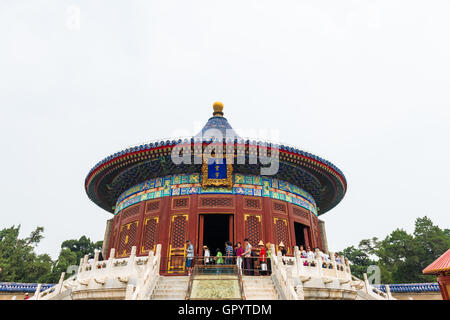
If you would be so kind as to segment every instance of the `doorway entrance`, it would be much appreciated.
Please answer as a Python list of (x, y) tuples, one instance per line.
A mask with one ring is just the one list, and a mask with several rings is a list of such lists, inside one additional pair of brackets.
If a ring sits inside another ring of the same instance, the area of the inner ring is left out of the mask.
[(296, 241), (296, 246), (300, 247), (300, 245), (303, 245), (305, 250), (306, 250), (306, 248), (309, 244), (309, 242), (307, 238), (308, 236), (308, 228), (306, 225), (296, 222), (294, 222), (295, 237)]
[(215, 255), (217, 247), (221, 250), (222, 254), (225, 255), (225, 242), (230, 240), (233, 244), (234, 229), (233, 226), (233, 214), (200, 214), (199, 233), (199, 246), (198, 251), (200, 255), (203, 255), (203, 246), (207, 245), (210, 250), (211, 255)]

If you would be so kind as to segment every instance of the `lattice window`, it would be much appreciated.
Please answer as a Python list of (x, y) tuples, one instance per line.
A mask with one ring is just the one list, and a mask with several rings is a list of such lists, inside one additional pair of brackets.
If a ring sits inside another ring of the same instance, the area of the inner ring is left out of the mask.
[(289, 254), (290, 250), (290, 246), (288, 228), (287, 221), (288, 220), (284, 219), (275, 218), (274, 220), (275, 228), (275, 232), (276, 246), (278, 246), (282, 241), (284, 245)]
[(143, 245), (140, 252), (144, 252), (150, 250), (154, 250), (155, 244), (156, 246), (157, 232), (158, 224), (159, 220), (158, 217), (151, 217), (153, 218), (148, 218), (146, 219), (144, 224), (143, 239)]
[(120, 235), (119, 246), (118, 255), (121, 256), (125, 256), (130, 254), (131, 252), (131, 248), (136, 245), (136, 237), (137, 231), (138, 221), (136, 221), (123, 225), (120, 229)]
[(126, 226), (123, 226), (121, 229), (119, 241), (118, 250), (116, 253), (119, 257), (120, 256), (126, 255), (126, 249), (125, 249), (127, 237), (128, 230), (127, 230)]
[(230, 198), (202, 198), (201, 201), (201, 206), (204, 207), (232, 207), (233, 205), (233, 200)]
[(135, 205), (123, 211), (122, 215), (122, 219), (125, 219), (133, 216), (138, 214), (140, 206), (139, 205)]
[(245, 216), (245, 234), (246, 238), (248, 238), (250, 243), (252, 246), (256, 246), (259, 241), (262, 240), (261, 231), (261, 218), (260, 216), (252, 215), (247, 215), (249, 216)]
[(281, 203), (275, 202), (273, 202), (273, 207), (275, 211), (277, 211), (285, 213), (286, 211), (286, 205)]
[(176, 209), (183, 208), (187, 208), (189, 205), (189, 199), (187, 198), (181, 198), (179, 199), (173, 199), (173, 208)]
[(185, 235), (187, 227), (187, 223), (186, 216), (174, 216), (173, 219), (172, 226), (173, 224), (172, 237), (172, 248), (179, 248), (184, 247), (186, 239), (185, 240)]
[(246, 208), (255, 209), (261, 209), (261, 201), (258, 199), (245, 199), (245, 206)]
[(155, 200), (157, 201), (151, 201), (147, 202), (146, 208), (146, 212), (153, 211), (155, 211), (159, 210), (160, 202), (160, 200)]
[(293, 212), (294, 214), (299, 216), (305, 219), (308, 219), (308, 213), (296, 207), (293, 207)]
[(126, 254), (130, 254), (131, 252), (131, 248), (136, 245), (136, 241), (137, 229), (138, 222), (136, 221), (130, 224), (129, 223), (128, 235), (127, 233), (128, 240), (126, 244)]

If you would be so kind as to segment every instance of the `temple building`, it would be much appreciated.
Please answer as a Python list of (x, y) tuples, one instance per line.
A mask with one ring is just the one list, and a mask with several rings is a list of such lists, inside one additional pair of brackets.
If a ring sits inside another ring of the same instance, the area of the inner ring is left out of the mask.
[[(198, 134), (185, 139), (161, 140), (132, 147), (110, 155), (93, 167), (85, 179), (85, 190), (92, 201), (113, 216), (107, 222), (103, 248), (103, 260), (97, 251), (91, 261), (87, 255), (82, 258), (76, 272), (69, 275), (62, 273), (58, 284), (46, 289), (38, 285), (32, 300), (80, 300), (89, 299), (162, 300), (306, 300), (324, 299), (345, 300), (385, 300), (394, 299), (387, 284), (382, 290), (371, 285), (364, 274), (364, 281), (352, 275), (349, 259), (328, 251), (324, 223), (318, 218), (337, 205), (346, 194), (347, 184), (344, 175), (336, 166), (324, 159), (291, 146), (240, 138), (224, 116), (222, 103), (215, 102), (213, 115)], [(250, 246), (232, 258), (228, 245), (228, 256), (205, 257), (204, 247), (223, 250), (226, 242), (243, 243), (246, 238), (255, 249), (256, 256), (250, 256)], [(307, 253), (300, 250), (302, 245), (313, 250)]]
[[(328, 251), (324, 223), (319, 218), (338, 204), (346, 194), (347, 184), (344, 174), (335, 165), (324, 159), (291, 146), (239, 138), (224, 115), (222, 103), (216, 102), (213, 106), (214, 111), (201, 132), (189, 139), (159, 140), (146, 144), (138, 145), (110, 155), (95, 165), (85, 179), (85, 189), (89, 198), (101, 208), (111, 213), (112, 217), (107, 223), (104, 242), (103, 257), (109, 256), (111, 249), (115, 247), (115, 258), (124, 258), (130, 256), (132, 247), (137, 247), (137, 256), (145, 256), (161, 243), (161, 273), (177, 275), (185, 272), (186, 241), (191, 240), (194, 245), (195, 256), (203, 256), (203, 244), (213, 249), (223, 248), (225, 241), (243, 242), (246, 237), (253, 246), (261, 241), (275, 244), (276, 249), (281, 242), (286, 247), (287, 255), (293, 255), (294, 246), (302, 246)], [(268, 173), (270, 165), (277, 169)]]

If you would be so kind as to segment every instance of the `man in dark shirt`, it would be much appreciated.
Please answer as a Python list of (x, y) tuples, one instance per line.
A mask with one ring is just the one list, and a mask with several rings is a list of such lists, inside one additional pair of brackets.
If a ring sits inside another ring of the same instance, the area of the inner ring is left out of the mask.
[(226, 255), (225, 264), (229, 265), (233, 263), (232, 262), (233, 250), (232, 245), (230, 241), (227, 241), (225, 244), (225, 251)]

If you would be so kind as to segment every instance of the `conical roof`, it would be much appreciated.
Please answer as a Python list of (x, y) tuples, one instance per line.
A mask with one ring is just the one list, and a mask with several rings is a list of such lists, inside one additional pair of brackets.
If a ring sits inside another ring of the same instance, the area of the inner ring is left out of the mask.
[[(85, 180), (85, 189), (90, 199), (99, 206), (110, 212), (114, 213), (117, 201), (125, 191), (147, 180), (178, 174), (202, 173), (202, 165), (197, 163), (185, 164), (187, 163), (177, 164), (172, 160), (172, 150), (181, 145), (190, 144), (192, 151), (196, 148), (195, 144), (200, 138), (202, 142), (202, 148), (206, 148), (211, 140), (218, 141), (225, 139), (227, 143), (233, 138), (236, 150), (238, 144), (243, 148), (242, 152), (246, 159), (245, 163), (234, 163), (232, 172), (247, 175), (261, 175), (261, 164), (251, 164), (248, 158), (255, 148), (253, 147), (263, 142), (240, 138), (236, 133), (223, 115), (223, 103), (215, 102), (213, 115), (199, 133), (189, 139), (167, 140), (162, 139), (128, 148), (110, 155), (99, 162), (90, 170)], [(342, 171), (330, 162), (315, 155), (290, 146), (276, 144), (274, 148), (279, 152), (279, 170), (271, 177), (300, 188), (311, 196), (311, 201), (317, 203), (318, 215), (325, 213), (338, 204), (346, 193), (347, 183)], [(273, 144), (268, 149), (273, 148)]]
[(213, 117), (210, 118), (200, 132), (196, 135), (194, 137), (196, 140), (200, 138), (204, 140), (209, 140), (212, 138), (224, 138), (241, 139), (234, 130), (231, 126), (228, 121), (223, 115), (223, 104), (220, 102), (215, 102), (213, 105), (214, 110)]

